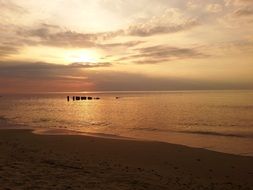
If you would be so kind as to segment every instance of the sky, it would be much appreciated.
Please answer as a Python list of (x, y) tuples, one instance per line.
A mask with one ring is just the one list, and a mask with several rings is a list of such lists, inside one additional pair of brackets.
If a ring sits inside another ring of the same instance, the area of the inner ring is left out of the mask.
[(202, 90), (225, 89), (253, 89), (253, 0), (123, 0), (20, 0), (0, 0), (0, 93), (62, 92), (81, 91), (90, 91), (169, 90)]

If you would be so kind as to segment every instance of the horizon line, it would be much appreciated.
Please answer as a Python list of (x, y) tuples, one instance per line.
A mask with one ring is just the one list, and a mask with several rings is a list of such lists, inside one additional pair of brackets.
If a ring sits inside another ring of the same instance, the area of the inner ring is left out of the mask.
[(88, 93), (86, 94), (99, 93), (106, 93), (110, 94), (111, 93), (141, 93), (150, 92), (154, 93), (165, 92), (184, 92), (199, 91), (203, 91), (201, 92), (208, 91), (246, 91), (253, 91), (253, 89), (186, 89), (184, 90), (108, 90), (100, 91), (102, 90), (88, 91), (63, 91), (57, 92), (59, 91), (39, 92), (0, 92), (0, 96), (2, 94), (39, 94), (66, 94), (70, 93), (77, 94), (83, 94)]

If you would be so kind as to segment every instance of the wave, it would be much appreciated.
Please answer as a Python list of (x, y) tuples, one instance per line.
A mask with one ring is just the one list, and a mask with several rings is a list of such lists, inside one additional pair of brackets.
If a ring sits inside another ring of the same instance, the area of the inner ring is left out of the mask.
[(165, 132), (169, 130), (165, 130), (154, 128), (130, 128), (128, 129), (133, 130), (146, 131), (154, 131)]
[(218, 106), (215, 107), (221, 108), (234, 109), (244, 109), (248, 110), (249, 109), (253, 109), (253, 105), (222, 105)]
[(150, 128), (131, 128), (134, 130), (144, 131), (151, 132), (157, 132), (172, 133), (176, 133), (193, 134), (206, 135), (213, 136), (217, 136), (230, 137), (247, 138), (253, 138), (253, 134), (244, 134), (228, 133), (219, 132), (209, 131), (196, 131), (190, 130), (192, 131), (182, 130), (172, 130), (166, 129)]
[(0, 123), (7, 123), (5, 124), (9, 123), (9, 119), (4, 116), (0, 116)]
[(223, 124), (214, 123), (216, 124), (212, 123), (198, 122), (191, 122), (193, 123), (189, 122), (181, 122), (183, 123), (178, 123), (179, 126), (189, 126), (187, 127), (194, 126), (198, 126), (196, 127), (200, 126), (213, 127), (236, 127), (239, 125), (237, 124), (229, 124), (221, 123)]
[(26, 128), (28, 127), (23, 127), (25, 126), (20, 123), (15, 122), (15, 120), (14, 120), (15, 118), (8, 118), (4, 116), (0, 116), (0, 128), (3, 129), (7, 129), (22, 128)]
[(245, 135), (241, 134), (225, 133), (219, 132), (203, 131), (176, 131), (174, 132), (181, 133), (195, 134), (206, 135), (217, 136), (232, 137), (237, 137), (244, 138), (253, 137), (253, 135)]

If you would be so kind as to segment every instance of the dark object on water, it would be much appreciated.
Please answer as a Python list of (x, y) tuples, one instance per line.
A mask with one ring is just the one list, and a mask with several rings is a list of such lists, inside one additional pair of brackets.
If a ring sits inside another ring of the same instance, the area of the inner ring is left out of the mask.
[[(92, 99), (96, 100), (100, 100), (100, 97), (96, 97), (92, 98), (94, 97), (79, 96), (74, 96), (72, 97), (73, 101), (78, 101), (83, 100), (81, 101), (86, 100), (92, 100)], [(67, 101), (70, 101), (70, 96), (67, 96)]]

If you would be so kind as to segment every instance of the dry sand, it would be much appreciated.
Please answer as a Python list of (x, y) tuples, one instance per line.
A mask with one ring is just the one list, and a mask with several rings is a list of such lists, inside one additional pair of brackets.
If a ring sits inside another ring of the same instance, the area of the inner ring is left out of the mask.
[(28, 130), (0, 130), (0, 190), (5, 190), (9, 189), (13, 190), (46, 189), (57, 189), (61, 190), (68, 189), (99, 189), (112, 190), (116, 189), (123, 190), (148, 189), (152, 190), (161, 189), (161, 190), (168, 189), (174, 190), (181, 189), (189, 190), (202, 189), (208, 190), (215, 189), (222, 190), (245, 189), (253, 189), (253, 158), (219, 153), (201, 149), (189, 148), (184, 146), (155, 142), (145, 142), (129, 140), (110, 139), (85, 136), (69, 135), (37, 135)]

